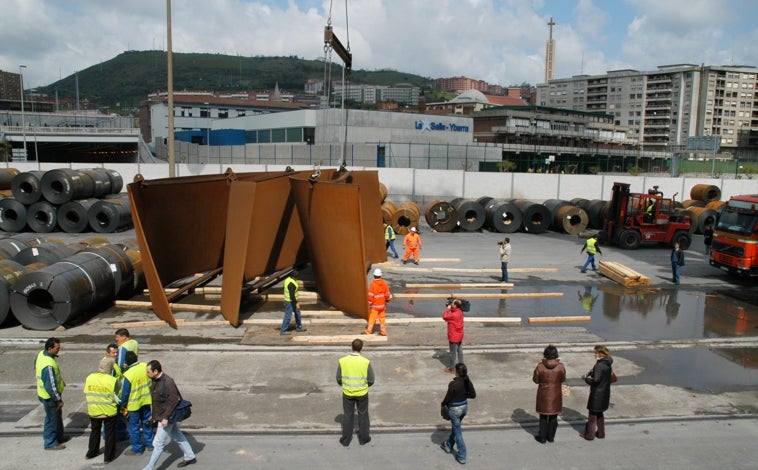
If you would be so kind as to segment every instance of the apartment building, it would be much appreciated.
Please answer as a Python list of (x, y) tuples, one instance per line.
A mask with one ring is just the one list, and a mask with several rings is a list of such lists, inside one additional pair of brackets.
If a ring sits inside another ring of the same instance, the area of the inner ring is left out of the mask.
[(722, 156), (738, 156), (742, 158), (758, 158), (758, 68), (746, 66), (700, 66), (689, 64), (659, 66), (656, 71), (617, 70), (594, 76), (584, 75), (552, 80), (537, 87), (537, 103), (541, 106), (556, 107), (581, 111), (604, 112), (614, 115), (615, 124), (631, 127), (634, 135), (646, 148), (672, 150), (685, 144), (689, 136), (721, 136)]

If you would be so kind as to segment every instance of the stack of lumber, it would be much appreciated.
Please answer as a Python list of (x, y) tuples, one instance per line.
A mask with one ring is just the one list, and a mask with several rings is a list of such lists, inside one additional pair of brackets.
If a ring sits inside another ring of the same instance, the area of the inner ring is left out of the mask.
[(650, 278), (643, 275), (617, 262), (611, 262), (601, 261), (599, 264), (599, 273), (613, 280), (626, 287), (633, 286), (646, 286), (650, 284)]

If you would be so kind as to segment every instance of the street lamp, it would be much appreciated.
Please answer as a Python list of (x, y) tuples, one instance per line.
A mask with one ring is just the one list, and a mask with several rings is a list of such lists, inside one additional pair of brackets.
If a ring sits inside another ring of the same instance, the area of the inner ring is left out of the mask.
[(207, 161), (206, 163), (210, 164), (210, 135), (211, 119), (210, 102), (203, 102), (206, 107), (207, 117), (207, 134), (206, 138), (207, 152)]
[(27, 67), (24, 65), (19, 65), (20, 84), (21, 100), (21, 105), (22, 131), (23, 141), (24, 159), (28, 158), (27, 157), (27, 150), (25, 132), (25, 123), (24, 100), (23, 73), (23, 69)]

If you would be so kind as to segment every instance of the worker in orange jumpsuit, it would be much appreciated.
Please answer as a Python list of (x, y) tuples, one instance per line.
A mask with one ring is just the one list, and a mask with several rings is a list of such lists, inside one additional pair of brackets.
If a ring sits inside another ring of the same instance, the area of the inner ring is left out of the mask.
[(416, 228), (412, 227), (409, 232), (405, 237), (403, 243), (403, 247), (406, 249), (402, 263), (406, 264), (412, 254), (413, 256), (414, 264), (418, 265), (419, 257), (419, 251), (423, 244), (418, 233)]
[(386, 317), (385, 313), (386, 307), (386, 303), (391, 300), (391, 294), (388, 284), (382, 278), (382, 271), (378, 268), (373, 271), (374, 280), (369, 284), (368, 295), (368, 301), (370, 312), (367, 326), (364, 333), (369, 335), (373, 334), (375, 324), (378, 316), (380, 326), (380, 333), (383, 337), (387, 335), (386, 328)]

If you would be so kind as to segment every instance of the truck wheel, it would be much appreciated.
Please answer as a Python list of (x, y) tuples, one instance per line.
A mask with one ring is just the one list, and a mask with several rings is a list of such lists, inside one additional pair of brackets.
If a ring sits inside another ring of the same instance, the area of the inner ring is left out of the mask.
[(640, 233), (634, 230), (625, 230), (620, 233), (618, 240), (618, 244), (621, 248), (631, 250), (639, 248), (641, 241), (641, 237)]
[(672, 248), (675, 243), (679, 243), (681, 249), (684, 250), (688, 249), (691, 243), (691, 236), (687, 231), (681, 230), (676, 232), (675, 233), (671, 242)]

